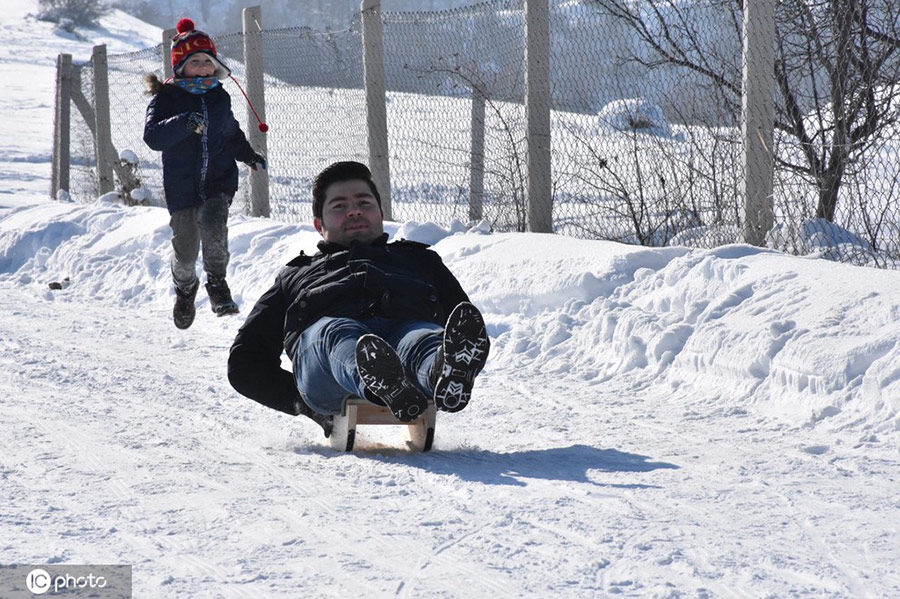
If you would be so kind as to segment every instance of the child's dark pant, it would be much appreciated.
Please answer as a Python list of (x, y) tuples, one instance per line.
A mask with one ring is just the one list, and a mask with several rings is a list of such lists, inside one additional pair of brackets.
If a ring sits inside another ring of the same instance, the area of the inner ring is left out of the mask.
[(229, 260), (227, 219), (232, 196), (227, 194), (216, 194), (209, 197), (198, 207), (178, 211), (170, 215), (170, 226), (172, 230), (172, 246), (174, 251), (171, 262), (171, 268), (175, 285), (181, 289), (188, 289), (197, 278), (196, 263), (202, 247), (203, 268), (209, 279), (224, 279)]

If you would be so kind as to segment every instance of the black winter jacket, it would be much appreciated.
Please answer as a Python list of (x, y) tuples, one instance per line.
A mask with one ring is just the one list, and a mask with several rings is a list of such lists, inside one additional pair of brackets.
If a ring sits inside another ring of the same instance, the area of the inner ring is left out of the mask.
[(352, 243), (349, 248), (321, 241), (316, 256), (299, 255), (278, 274), (274, 285), (261, 296), (238, 333), (230, 351), (228, 366), (229, 381), (238, 392), (271, 408), (291, 414), (295, 413), (294, 402), (300, 399), (293, 375), (280, 367), (282, 350), (293, 359), (301, 332), (323, 316), (358, 318), (377, 316), (407, 320), (425, 320), (443, 326), (454, 306), (469, 299), (459, 283), (436, 253), (423, 244), (409, 241), (386, 243), (387, 234), (370, 244)]
[[(149, 147), (162, 153), (164, 191), (167, 207), (170, 213), (200, 205), (205, 198), (216, 193), (234, 194), (238, 187), (238, 172), (235, 160), (251, 163), (255, 155), (231, 110), (230, 96), (220, 85), (202, 94), (193, 94), (170, 83), (161, 86), (148, 105), (143, 139)], [(206, 126), (201, 134), (194, 133), (187, 122), (191, 113), (203, 114)]]

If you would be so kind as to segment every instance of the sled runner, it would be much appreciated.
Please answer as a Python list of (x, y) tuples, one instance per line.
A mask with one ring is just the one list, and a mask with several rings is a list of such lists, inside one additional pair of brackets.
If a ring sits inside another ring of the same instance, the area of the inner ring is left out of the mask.
[(344, 401), (342, 413), (334, 416), (333, 430), (330, 437), (332, 447), (341, 451), (352, 451), (358, 425), (386, 425), (405, 426), (407, 430), (408, 444), (421, 451), (430, 451), (433, 442), (436, 418), (436, 408), (432, 402), (426, 411), (413, 422), (404, 422), (397, 419), (386, 406), (375, 405), (367, 401), (355, 398), (349, 398)]

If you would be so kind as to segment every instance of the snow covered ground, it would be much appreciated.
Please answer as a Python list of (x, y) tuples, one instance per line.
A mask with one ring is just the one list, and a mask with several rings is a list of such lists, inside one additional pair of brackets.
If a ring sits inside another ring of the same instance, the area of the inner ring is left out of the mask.
[[(4, 145), (0, 154), (0, 562), (7, 564), (131, 564), (135, 597), (873, 597), (900, 597), (900, 273), (854, 267), (737, 245), (710, 250), (651, 249), (537, 234), (450, 233), (428, 223), (391, 223), (392, 235), (431, 241), (486, 315), (494, 351), (469, 407), (459, 414), (439, 414), (434, 451), (410, 453), (392, 427), (361, 428), (356, 452), (334, 452), (313, 423), (270, 411), (234, 393), (225, 377), (227, 351), (243, 317), (215, 318), (201, 293), (195, 326), (182, 332), (172, 326), (167, 215), (161, 208), (128, 208), (104, 202), (83, 205), (48, 202), (53, 58), (64, 47), (87, 55), (91, 44), (57, 37), (49, 25), (24, 18), (35, 2), (13, 0), (0, 18), (7, 43), (0, 52)], [(237, 216), (232, 220), (230, 282), (245, 315), (283, 263), (318, 240), (313, 227)]]

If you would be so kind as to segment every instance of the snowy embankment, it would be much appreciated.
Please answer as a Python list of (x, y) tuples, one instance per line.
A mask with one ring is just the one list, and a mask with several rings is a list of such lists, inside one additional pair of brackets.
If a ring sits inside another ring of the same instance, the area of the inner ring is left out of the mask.
[(466, 283), (498, 324), (499, 354), (562, 375), (600, 382), (628, 374), (639, 384), (665, 384), (674, 394), (726, 408), (751, 409), (763, 414), (780, 416), (797, 426), (828, 420), (836, 426), (854, 425), (872, 431), (900, 431), (900, 274), (789, 256), (738, 244), (705, 251), (676, 248), (648, 249), (600, 241), (583, 241), (551, 236), (496, 235), (479, 242), (463, 236), (449, 238), (438, 246), (447, 259), (465, 265)]
[[(724, 409), (745, 409), (780, 417), (796, 427), (817, 424), (872, 433), (900, 431), (900, 273), (798, 258), (747, 246), (727, 246), (710, 250), (652, 249), (538, 234), (448, 234), (435, 246), (486, 314), (494, 346), (493, 359), (594, 384), (627, 375), (635, 386), (660, 385), (695, 404)], [(53, 300), (46, 284), (69, 277), (71, 284), (64, 292), (71, 298), (165, 308), (173, 301), (167, 260), (170, 234), (164, 209), (130, 208), (102, 202), (85, 206), (50, 203), (11, 210), (0, 223), (0, 277), (39, 289), (46, 300)], [(292, 225), (236, 216), (231, 229), (231, 283), (238, 300), (249, 306), (268, 287), (277, 269), (301, 249), (314, 253), (318, 235), (310, 225)], [(408, 223), (398, 231), (396, 225), (387, 228), (399, 237), (436, 241), (435, 226)]]

